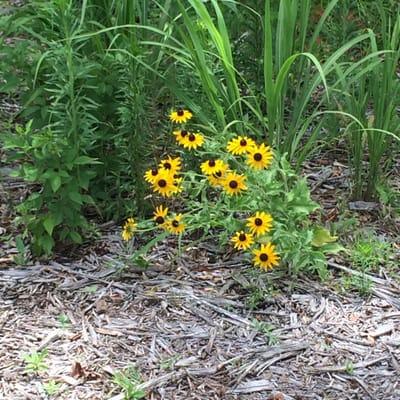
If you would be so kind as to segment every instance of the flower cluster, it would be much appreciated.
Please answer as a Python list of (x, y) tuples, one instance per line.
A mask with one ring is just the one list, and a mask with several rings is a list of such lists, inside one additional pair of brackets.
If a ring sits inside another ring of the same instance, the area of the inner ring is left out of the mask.
[[(242, 250), (247, 250), (251, 248), (258, 238), (270, 232), (272, 228), (273, 219), (270, 214), (263, 212), (257, 212), (252, 216), (247, 219), (246, 227), (248, 228), (248, 232), (243, 230), (239, 231), (230, 239), (235, 249)], [(263, 269), (267, 270), (279, 264), (279, 256), (275, 250), (275, 246), (269, 242), (267, 244), (263, 244), (258, 248), (251, 250), (254, 256), (253, 263)]]
[[(247, 177), (241, 170), (251, 169), (256, 170), (266, 169), (272, 163), (273, 155), (271, 148), (263, 143), (258, 144), (248, 136), (237, 136), (229, 141), (226, 146), (227, 153), (219, 154), (218, 158), (209, 158), (200, 163), (200, 170), (211, 188), (221, 188), (227, 196), (227, 202), (231, 196), (237, 196), (248, 190)], [(237, 232), (231, 239), (234, 248), (238, 250), (251, 250), (253, 256), (253, 263), (263, 269), (267, 270), (279, 264), (279, 256), (273, 243), (259, 244), (259, 239), (271, 231), (273, 219), (271, 215), (265, 212), (260, 211), (247, 218), (246, 228)], [(168, 156), (161, 160), (157, 167), (147, 170), (144, 176), (145, 181), (149, 183), (154, 193), (159, 195), (166, 199), (183, 193), (183, 178), (185, 174), (182, 170), (183, 162), (181, 157)], [(180, 124), (179, 129), (173, 129), (173, 135), (178, 145), (190, 151), (199, 149), (206, 144), (205, 136), (201, 133), (190, 129), (186, 124), (193, 116), (189, 110), (179, 109), (170, 113), (169, 118), (173, 123)], [(155, 209), (152, 220), (155, 226), (173, 234), (182, 234), (186, 228), (183, 214), (171, 214), (169, 208), (165, 205), (158, 205)], [(132, 218), (129, 218), (123, 228), (122, 236), (124, 240), (130, 240), (137, 225)], [(242, 166), (239, 171), (232, 169), (229, 164), (229, 159)], [(239, 162), (231, 156), (245, 156), (245, 162)]]

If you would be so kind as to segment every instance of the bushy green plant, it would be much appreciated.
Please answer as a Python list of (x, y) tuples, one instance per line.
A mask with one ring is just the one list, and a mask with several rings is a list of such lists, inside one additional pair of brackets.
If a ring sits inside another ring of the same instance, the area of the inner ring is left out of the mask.
[[(154, 201), (156, 207), (153, 220), (142, 221), (138, 223), (132, 218), (128, 218), (122, 233), (124, 240), (130, 240), (135, 230), (144, 231), (159, 229), (170, 233), (179, 235), (185, 232), (197, 232), (198, 241), (211, 237), (219, 240), (219, 244), (223, 246), (232, 243), (238, 250), (245, 250), (246, 257), (262, 268), (268, 270), (279, 263), (279, 257), (293, 273), (300, 270), (316, 272), (322, 277), (327, 275), (325, 253), (340, 250), (332, 237), (321, 228), (315, 227), (309, 219), (309, 214), (317, 209), (318, 205), (312, 200), (305, 180), (300, 178), (292, 169), (285, 156), (273, 155), (271, 149), (263, 144), (257, 145), (253, 139), (226, 132), (216, 137), (206, 137), (200, 133), (194, 133), (187, 125), (175, 128), (174, 134), (178, 143), (189, 151), (184, 152), (176, 150), (180, 156), (168, 157), (161, 161), (159, 165), (146, 172), (145, 178), (149, 181), (154, 192), (160, 194), (167, 200), (160, 204), (157, 194)], [(178, 206), (173, 197), (179, 197)], [(164, 231), (158, 239), (166, 237)], [(143, 255), (143, 250), (139, 250), (139, 254)]]
[[(92, 231), (86, 215), (96, 215), (100, 218), (118, 218), (128, 212), (144, 211), (142, 175), (144, 170), (143, 157), (153, 152), (158, 142), (149, 147), (149, 139), (157, 119), (156, 94), (159, 90), (155, 76), (144, 64), (143, 59), (154, 66), (159, 60), (159, 52), (147, 50), (139, 41), (149, 39), (148, 30), (138, 29), (137, 20), (147, 22), (148, 11), (140, 2), (100, 2), (93, 0), (82, 3), (72, 0), (49, 2), (35, 0), (25, 5), (9, 23), (9, 35), (28, 35), (34, 44), (31, 57), (22, 73), (13, 71), (22, 91), (21, 96), (23, 109), (21, 116), (31, 121), (25, 128), (17, 127), (16, 132), (8, 135), (6, 145), (12, 159), (21, 165), (19, 176), (35, 185), (31, 194), (18, 208), (21, 223), (26, 227), (26, 235), (31, 236), (35, 254), (50, 254), (57, 241), (80, 243)], [(93, 33), (93, 29), (102, 30), (103, 33)], [(123, 28), (114, 24), (128, 24)], [(13, 54), (22, 51), (16, 47)]]

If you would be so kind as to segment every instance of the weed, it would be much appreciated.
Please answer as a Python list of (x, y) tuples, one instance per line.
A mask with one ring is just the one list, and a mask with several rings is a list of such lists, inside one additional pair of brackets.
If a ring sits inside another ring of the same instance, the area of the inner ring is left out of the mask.
[(124, 391), (125, 395), (125, 400), (135, 400), (145, 398), (146, 394), (144, 390), (138, 389), (138, 387), (142, 382), (140, 374), (135, 367), (131, 366), (122, 371), (117, 372), (114, 374), (113, 381), (116, 384)]
[(42, 385), (44, 390), (48, 396), (55, 396), (58, 392), (60, 389), (60, 384), (58, 383), (54, 380), (50, 380), (46, 383), (45, 383)]
[(342, 290), (347, 291), (353, 289), (360, 293), (363, 296), (368, 296), (372, 293), (373, 283), (365, 274), (359, 275), (352, 274), (348, 275), (344, 275), (341, 279), (342, 286)]
[(66, 314), (60, 314), (57, 319), (61, 327), (64, 329), (68, 328), (71, 324), (71, 322), (69, 318)]
[(355, 268), (361, 271), (376, 271), (378, 267), (390, 262), (390, 258), (393, 252), (392, 245), (388, 242), (381, 239), (372, 234), (368, 234), (357, 238), (352, 248), (351, 247), (350, 257), (352, 264)]
[(14, 262), (19, 265), (23, 266), (28, 265), (29, 261), (29, 250), (25, 245), (21, 236), (19, 234), (15, 239), (16, 247), (18, 252), (19, 253), (14, 256)]
[(161, 369), (166, 370), (172, 370), (174, 365), (179, 358), (178, 354), (169, 358), (167, 358), (161, 361), (160, 365)]
[(345, 370), (347, 374), (352, 375), (354, 372), (354, 365), (352, 361), (346, 361), (345, 366)]
[(266, 337), (268, 345), (274, 345), (278, 343), (279, 339), (274, 332), (275, 328), (274, 326), (263, 321), (260, 321), (256, 319), (253, 319), (252, 323), (252, 327)]
[(25, 371), (28, 373), (39, 373), (44, 371), (48, 369), (48, 367), (45, 362), (45, 360), (48, 354), (47, 350), (44, 350), (40, 352), (33, 352), (28, 354), (24, 354), (22, 357), (26, 364)]
[(255, 310), (256, 309), (263, 303), (265, 296), (265, 294), (263, 290), (257, 287), (252, 287), (246, 297), (245, 302), (246, 306), (251, 310)]

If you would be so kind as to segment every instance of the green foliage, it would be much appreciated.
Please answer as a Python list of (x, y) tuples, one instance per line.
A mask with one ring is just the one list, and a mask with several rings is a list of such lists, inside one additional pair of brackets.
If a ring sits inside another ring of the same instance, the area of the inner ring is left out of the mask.
[(138, 387), (142, 382), (140, 374), (135, 367), (130, 366), (124, 370), (115, 373), (113, 378), (113, 382), (120, 387), (123, 391), (125, 395), (124, 400), (133, 400), (145, 398), (146, 394), (144, 390), (138, 389)]
[(49, 380), (49, 381), (45, 383), (42, 385), (44, 390), (48, 396), (53, 397), (51, 396), (56, 396), (60, 389), (60, 384), (58, 383), (54, 380)]
[(268, 345), (273, 346), (271, 345), (275, 345), (279, 343), (279, 339), (274, 332), (275, 328), (275, 327), (263, 321), (257, 320), (259, 319), (254, 319), (252, 322), (252, 327), (266, 337)]
[(60, 325), (63, 329), (70, 327), (71, 323), (70, 319), (69, 318), (66, 314), (60, 314), (57, 319)]
[(393, 253), (392, 245), (388, 242), (373, 235), (369, 234), (358, 237), (351, 249), (350, 256), (353, 267), (361, 271), (376, 271), (381, 266), (389, 266)]
[(33, 352), (28, 354), (24, 354), (22, 357), (26, 364), (25, 369), (26, 373), (39, 373), (44, 371), (48, 369), (48, 367), (45, 362), (45, 360), (48, 354), (47, 350), (44, 350), (40, 352)]
[[(57, 242), (81, 244), (92, 233), (90, 218), (119, 220), (124, 216), (137, 213), (143, 216), (149, 212), (142, 177), (148, 162), (158, 158), (171, 141), (165, 134), (168, 125), (161, 118), (177, 100), (191, 109), (197, 116), (197, 128), (212, 136), (225, 138), (228, 131), (251, 134), (259, 140), (267, 141), (299, 171), (304, 160), (321, 147), (337, 142), (344, 134), (349, 144), (349, 157), (353, 170), (353, 198), (376, 198), (384, 170), (392, 165), (381, 161), (399, 146), (399, 118), (397, 114), (400, 84), (396, 75), (400, 52), (400, 18), (394, 0), (378, 2), (339, 0), (250, 0), (246, 2), (187, 0), (153, 2), (148, 0), (63, 0), (55, 1), (33, 0), (24, 5), (14, 16), (0, 16), (0, 29), (6, 33), (0, 40), (0, 91), (9, 95), (19, 94), (23, 109), (18, 117), (30, 122), (5, 137), (5, 143), (11, 159), (21, 166), (18, 176), (32, 184), (32, 192), (18, 208), (19, 221), (25, 228), (23, 239), (31, 238), (35, 254), (50, 254)], [(326, 277), (322, 253), (340, 251), (340, 246), (329, 240), (322, 244), (313, 226), (283, 226), (280, 241), (290, 249), (303, 242), (302, 250), (289, 255), (298, 269), (311, 268)], [(311, 210), (303, 183), (298, 182), (295, 187), (282, 186), (277, 189), (291, 213), (306, 214)], [(286, 228), (296, 231), (297, 238), (284, 236)], [(141, 255), (134, 262), (147, 263)]]
[(346, 292), (353, 290), (359, 293), (363, 296), (367, 296), (371, 295), (373, 286), (373, 282), (364, 274), (359, 275), (355, 274), (351, 274), (349, 275), (345, 275), (341, 278), (342, 290)]

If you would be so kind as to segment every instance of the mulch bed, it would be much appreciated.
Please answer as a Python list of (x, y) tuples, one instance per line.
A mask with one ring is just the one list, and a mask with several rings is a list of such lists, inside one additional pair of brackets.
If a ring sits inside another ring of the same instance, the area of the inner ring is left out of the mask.
[[(158, 246), (152, 256), (152, 266), (144, 272), (134, 267), (123, 268), (124, 264), (118, 233), (109, 233), (107, 240), (113, 251), (100, 257), (93, 254), (80, 261), (43, 264), (21, 267), (4, 264), (0, 266), (0, 399), (47, 399), (41, 384), (51, 379), (61, 383), (61, 390), (56, 399), (106, 399), (121, 400), (125, 397), (112, 382), (112, 373), (133, 364), (140, 371), (147, 399), (373, 399), (398, 400), (400, 396), (399, 376), (400, 372), (400, 287), (389, 279), (375, 277), (375, 294), (366, 299), (352, 293), (341, 294), (331, 285), (319, 283), (306, 277), (290, 278), (281, 269), (265, 274), (257, 274), (237, 255), (224, 258), (210, 246), (191, 248), (180, 258), (176, 258), (168, 241)], [(50, 369), (37, 375), (26, 373), (22, 354), (48, 349), (47, 365)], [(253, 311), (247, 306), (252, 287), (258, 287), (266, 293), (265, 299)], [(269, 324), (276, 342), (271, 342), (271, 335), (262, 332), (262, 323)], [(58, 318), (62, 314), (67, 315), (70, 323), (62, 327)]]

